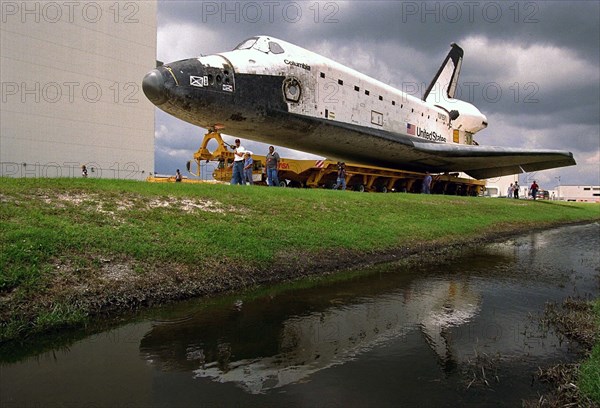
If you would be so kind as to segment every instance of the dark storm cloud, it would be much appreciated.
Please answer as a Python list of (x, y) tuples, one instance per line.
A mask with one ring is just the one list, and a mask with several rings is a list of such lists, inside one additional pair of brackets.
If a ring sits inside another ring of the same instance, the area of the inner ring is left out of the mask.
[[(465, 33), (483, 35), (491, 38), (525, 44), (549, 42), (575, 50), (578, 54), (597, 62), (598, 48), (600, 2), (486, 2), (472, 1), (426, 2), (363, 1), (341, 2), (332, 1), (318, 2), (252, 1), (245, 2), (177, 1), (160, 1), (159, 6), (159, 24), (184, 22), (202, 26), (219, 32), (224, 44), (232, 47), (245, 37), (261, 34), (270, 34), (303, 45), (316, 39), (324, 39), (344, 41), (392, 41), (401, 46), (424, 48), (433, 54), (446, 49), (448, 43), (462, 38)], [(297, 34), (302, 31), (301, 37), (291, 38), (285, 34)]]
[(597, 84), (592, 84), (588, 87), (581, 87), (573, 89), (546, 89), (533, 82), (511, 84), (507, 83), (503, 85), (490, 81), (475, 87), (471, 87), (471, 92), (463, 92), (464, 96), (474, 96), (470, 98), (464, 98), (475, 105), (483, 112), (510, 113), (531, 115), (532, 120), (541, 126), (545, 125), (539, 122), (540, 117), (548, 116), (563, 123), (584, 124), (593, 125), (598, 123), (598, 112), (600, 112), (600, 104), (598, 98), (600, 90)]
[(600, 2), (595, 1), (571, 2), (550, 1), (539, 3), (540, 15), (540, 22), (534, 27), (534, 31), (537, 35), (538, 42), (544, 42), (545, 38), (549, 42), (561, 47), (565, 47), (575, 51), (579, 57), (583, 58), (593, 64), (598, 64), (600, 53), (600, 27), (599, 23), (600, 15)]
[(414, 2), (357, 2), (339, 3), (339, 11), (336, 15), (339, 22), (335, 24), (315, 24), (315, 29), (306, 34), (305, 38), (321, 37), (341, 40), (359, 40), (393, 41), (399, 45), (425, 49), (434, 54), (445, 50), (450, 42), (457, 41), (464, 37), (466, 32), (470, 35), (480, 35), (502, 41), (525, 45), (536, 43), (550, 43), (570, 48), (583, 57), (596, 62), (599, 54), (598, 41), (600, 30), (598, 23), (598, 16), (600, 12), (600, 2), (467, 2)]

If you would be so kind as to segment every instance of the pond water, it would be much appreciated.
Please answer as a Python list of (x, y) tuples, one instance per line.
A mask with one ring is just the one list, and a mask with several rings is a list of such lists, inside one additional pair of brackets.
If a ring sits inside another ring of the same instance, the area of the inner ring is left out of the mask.
[(0, 349), (0, 406), (5, 407), (218, 407), (245, 406), (276, 407), (520, 406), (523, 399), (536, 399), (547, 387), (536, 380), (537, 368), (575, 360), (574, 346), (538, 323), (547, 301), (562, 301), (566, 296), (597, 297), (600, 292), (600, 224), (596, 224), (563, 227), (524, 235), (499, 243), (464, 249), (442, 264), (417, 266), (387, 264), (326, 279), (315, 279), (227, 297), (195, 300), (146, 312), (143, 317), (103, 332), (87, 335), (80, 332), (54, 339), (55, 346), (40, 353), (41, 344), (30, 343), (19, 348)]

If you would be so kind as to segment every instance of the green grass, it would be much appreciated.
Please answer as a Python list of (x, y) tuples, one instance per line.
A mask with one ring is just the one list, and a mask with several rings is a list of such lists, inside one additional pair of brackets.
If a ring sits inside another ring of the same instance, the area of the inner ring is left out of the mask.
[[(593, 348), (590, 357), (581, 364), (578, 384), (582, 392), (594, 402), (600, 404), (600, 334), (598, 334), (596, 343)], [(596, 299), (594, 306), (594, 313), (596, 317), (596, 328), (600, 333), (600, 299)]]
[[(191, 265), (207, 258), (224, 259), (261, 265), (270, 262), (276, 254), (291, 250), (310, 253), (340, 247), (360, 251), (400, 247), (428, 241), (470, 237), (501, 230), (508, 225), (530, 228), (552, 223), (600, 219), (599, 205), (550, 202), (535, 202), (482, 198), (396, 194), (363, 194), (339, 191), (279, 189), (217, 185), (156, 184), (129, 181), (56, 179), (34, 180), (0, 179), (0, 193), (5, 197), (0, 213), (0, 243), (3, 249), (0, 258), (0, 290), (8, 290), (23, 285), (35, 285), (49, 260), (62, 254), (123, 255), (137, 260), (164, 262), (174, 260)], [(223, 212), (185, 211), (180, 208), (182, 199), (197, 203), (212, 202)], [(161, 206), (160, 201), (171, 201), (169, 206)], [(119, 202), (128, 204), (119, 209)]]
[(179, 264), (190, 270), (209, 269), (216, 264), (259, 269), (271, 266), (283, 257), (315, 257), (341, 249), (355, 251), (359, 253), (397, 248), (415, 247), (421, 243), (454, 243), (479, 237), (564, 223), (600, 220), (600, 205), (590, 204), (426, 195), (359, 193), (327, 190), (291, 189), (220, 185), (167, 184), (116, 180), (79, 179), (16, 179), (0, 178), (0, 304), (9, 297), (11, 304), (27, 308), (32, 299), (38, 302), (35, 317), (14, 326), (19, 319), (9, 315), (11, 311), (0, 312), (0, 342), (4, 332), (18, 333), (18, 327), (27, 326), (24, 330), (33, 331), (85, 319), (87, 311), (71, 307), (78, 300), (56, 299), (56, 295), (66, 291), (59, 286), (64, 273), (79, 274), (82, 280), (93, 279), (106, 259), (125, 260), (142, 277), (151, 265)]

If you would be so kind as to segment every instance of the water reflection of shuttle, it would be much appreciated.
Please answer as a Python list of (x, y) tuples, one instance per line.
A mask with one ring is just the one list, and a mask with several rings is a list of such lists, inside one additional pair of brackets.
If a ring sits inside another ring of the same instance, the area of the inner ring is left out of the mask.
[(448, 328), (464, 324), (477, 314), (481, 300), (479, 295), (472, 290), (467, 282), (421, 280), (408, 285), (406, 289), (392, 292), (386, 291), (359, 298), (349, 294), (330, 293), (303, 301), (302, 310), (312, 310), (308, 314), (293, 314), (294, 305), (282, 305), (276, 298), (271, 305), (261, 300), (244, 304), (241, 310), (221, 310), (220, 314), (201, 315), (182, 322), (156, 324), (141, 342), (141, 352), (146, 359), (164, 369), (178, 369), (193, 371), (197, 377), (207, 377), (219, 382), (232, 382), (249, 392), (256, 393), (298, 382), (321, 370), (352, 360), (355, 356), (399, 338), (414, 330), (421, 330), (427, 342), (443, 364), (453, 363), (452, 345), (448, 343), (445, 332)]

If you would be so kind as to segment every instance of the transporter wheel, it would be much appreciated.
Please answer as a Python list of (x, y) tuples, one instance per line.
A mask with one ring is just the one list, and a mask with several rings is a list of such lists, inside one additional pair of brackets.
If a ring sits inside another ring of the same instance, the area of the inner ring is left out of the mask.
[(359, 184), (354, 186), (354, 190), (363, 193), (361, 192), (365, 192), (365, 186), (363, 184)]
[(281, 180), (280, 182), (279, 180), (279, 187), (286, 187), (288, 186), (285, 180)]

